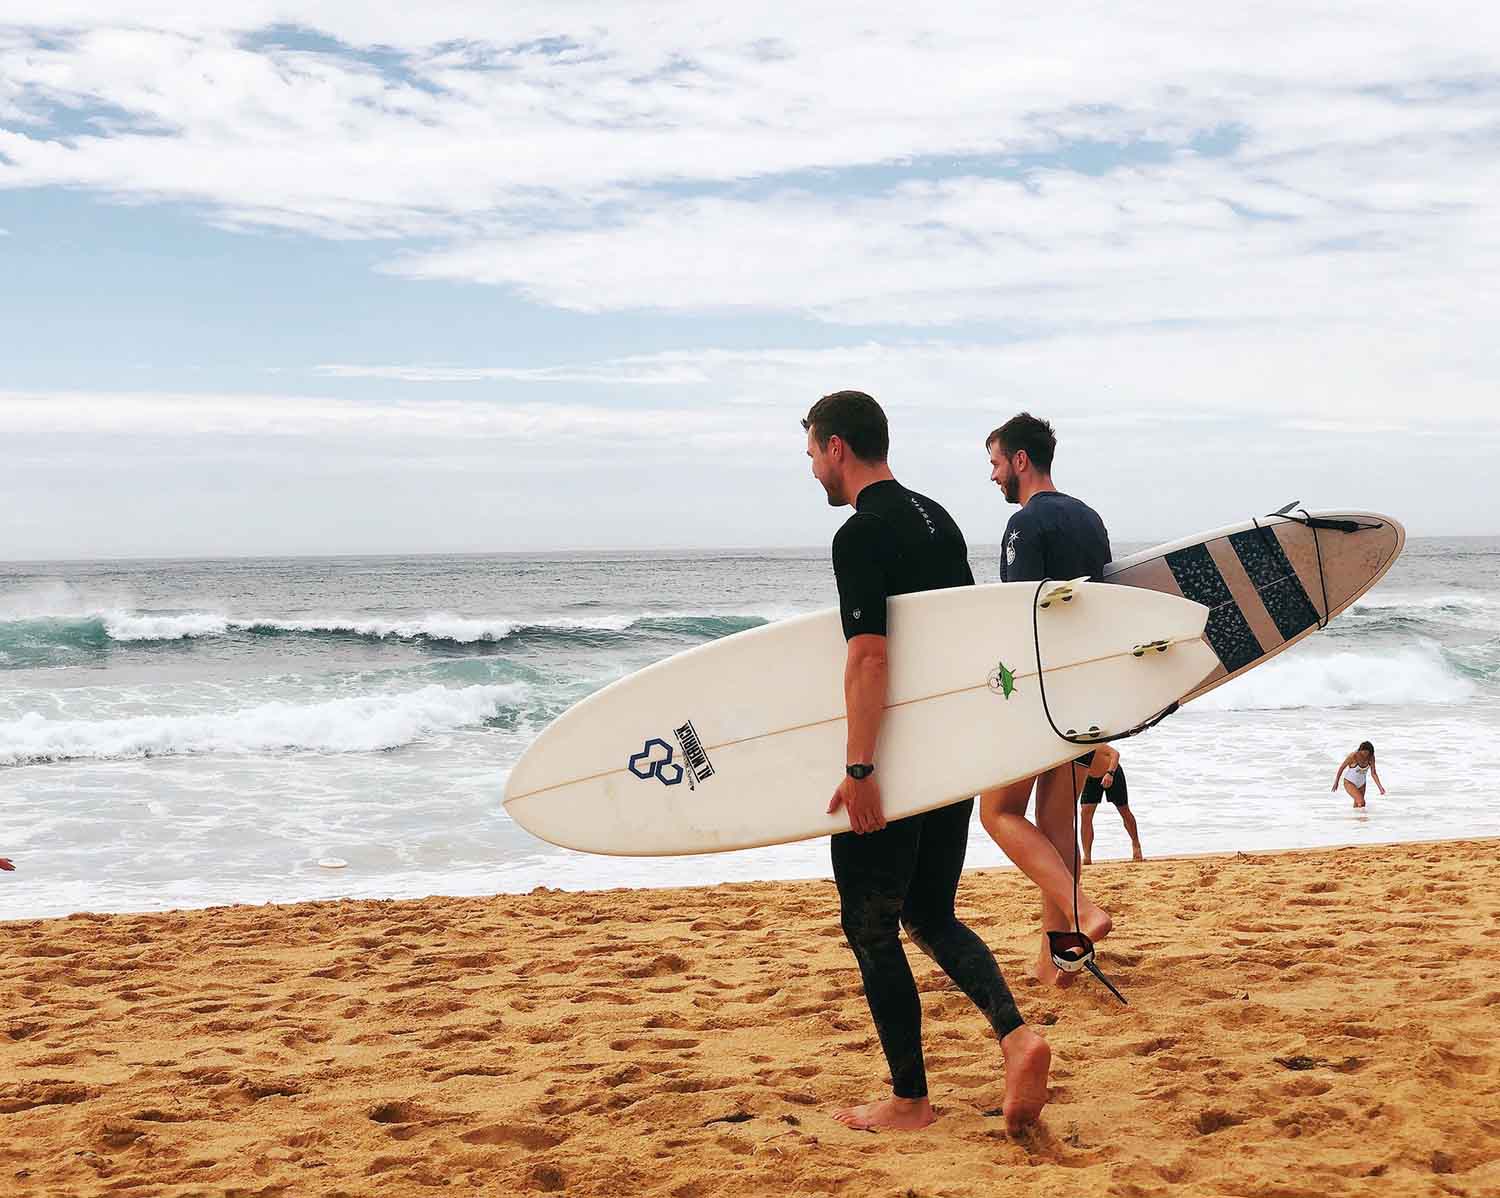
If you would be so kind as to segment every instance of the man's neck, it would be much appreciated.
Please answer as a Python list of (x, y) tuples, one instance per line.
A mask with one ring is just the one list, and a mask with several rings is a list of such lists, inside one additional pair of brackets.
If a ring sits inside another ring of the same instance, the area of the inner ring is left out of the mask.
[(1050, 474), (1038, 476), (1028, 476), (1021, 481), (1018, 493), (1018, 502), (1021, 507), (1025, 507), (1036, 494), (1048, 492), (1055, 492), (1056, 488), (1053, 484)]
[(894, 481), (894, 477), (887, 463), (851, 470), (846, 479), (850, 505), (856, 507), (860, 493), (868, 486), (881, 481)]

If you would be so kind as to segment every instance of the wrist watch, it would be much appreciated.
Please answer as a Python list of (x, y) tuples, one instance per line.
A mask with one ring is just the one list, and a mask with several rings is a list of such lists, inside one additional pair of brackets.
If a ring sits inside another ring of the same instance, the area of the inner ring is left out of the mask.
[(873, 763), (855, 763), (846, 765), (846, 775), (855, 780), (864, 780), (873, 774), (875, 768)]

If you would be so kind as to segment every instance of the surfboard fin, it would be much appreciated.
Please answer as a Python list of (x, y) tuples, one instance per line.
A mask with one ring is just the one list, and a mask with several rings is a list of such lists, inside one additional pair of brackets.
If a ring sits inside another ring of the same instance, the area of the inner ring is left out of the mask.
[(1160, 639), (1142, 644), (1137, 644), (1132, 651), (1133, 656), (1137, 658), (1144, 657), (1148, 652), (1165, 653), (1175, 642), (1170, 639)]
[(1054, 603), (1070, 603), (1075, 596), (1075, 587), (1088, 581), (1087, 575), (1061, 583), (1047, 591), (1041, 598), (1037, 605), (1041, 609), (1047, 609)]

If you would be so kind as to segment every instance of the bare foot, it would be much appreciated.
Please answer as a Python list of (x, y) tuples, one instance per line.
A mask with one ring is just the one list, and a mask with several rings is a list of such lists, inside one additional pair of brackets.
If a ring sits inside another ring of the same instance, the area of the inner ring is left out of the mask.
[(1110, 934), (1113, 926), (1111, 918), (1108, 913), (1089, 900), (1081, 898), (1078, 913), (1080, 930), (1097, 944)]
[(1085, 855), (1082, 860), (1084, 865), (1092, 865), (1091, 856)]
[(928, 1098), (910, 1099), (892, 1097), (836, 1111), (833, 1117), (842, 1124), (855, 1130), (919, 1130), (931, 1124), (937, 1118)]
[(1000, 1040), (1005, 1063), (1005, 1096), (1002, 1107), (1010, 1134), (1015, 1135), (1038, 1119), (1049, 1097), (1048, 1079), (1051, 1057), (1050, 1047), (1040, 1035), (1023, 1025)]
[(1044, 984), (1049, 984), (1065, 989), (1073, 985), (1076, 978), (1072, 975), (1058, 969), (1053, 962), (1048, 937), (1044, 931), (1038, 957), (1032, 971), (1032, 976)]
[(1143, 861), (1143, 854), (1140, 845), (1138, 844), (1133, 845), (1132, 854), (1132, 861)]

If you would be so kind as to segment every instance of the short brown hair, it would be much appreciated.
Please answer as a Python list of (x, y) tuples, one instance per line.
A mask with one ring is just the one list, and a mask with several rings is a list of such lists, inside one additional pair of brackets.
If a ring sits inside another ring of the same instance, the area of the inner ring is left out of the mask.
[(889, 448), (889, 431), (887, 418), (882, 408), (870, 395), (859, 391), (846, 390), (825, 395), (815, 403), (801, 422), (804, 429), (811, 431), (821, 447), (826, 449), (831, 436), (838, 436), (855, 456), (865, 462), (879, 463), (887, 460)]
[(998, 442), (1009, 456), (1025, 450), (1033, 466), (1045, 473), (1050, 472), (1056, 446), (1056, 434), (1050, 422), (1037, 418), (1026, 412), (1021, 412), (991, 432), (985, 441), (986, 449)]

